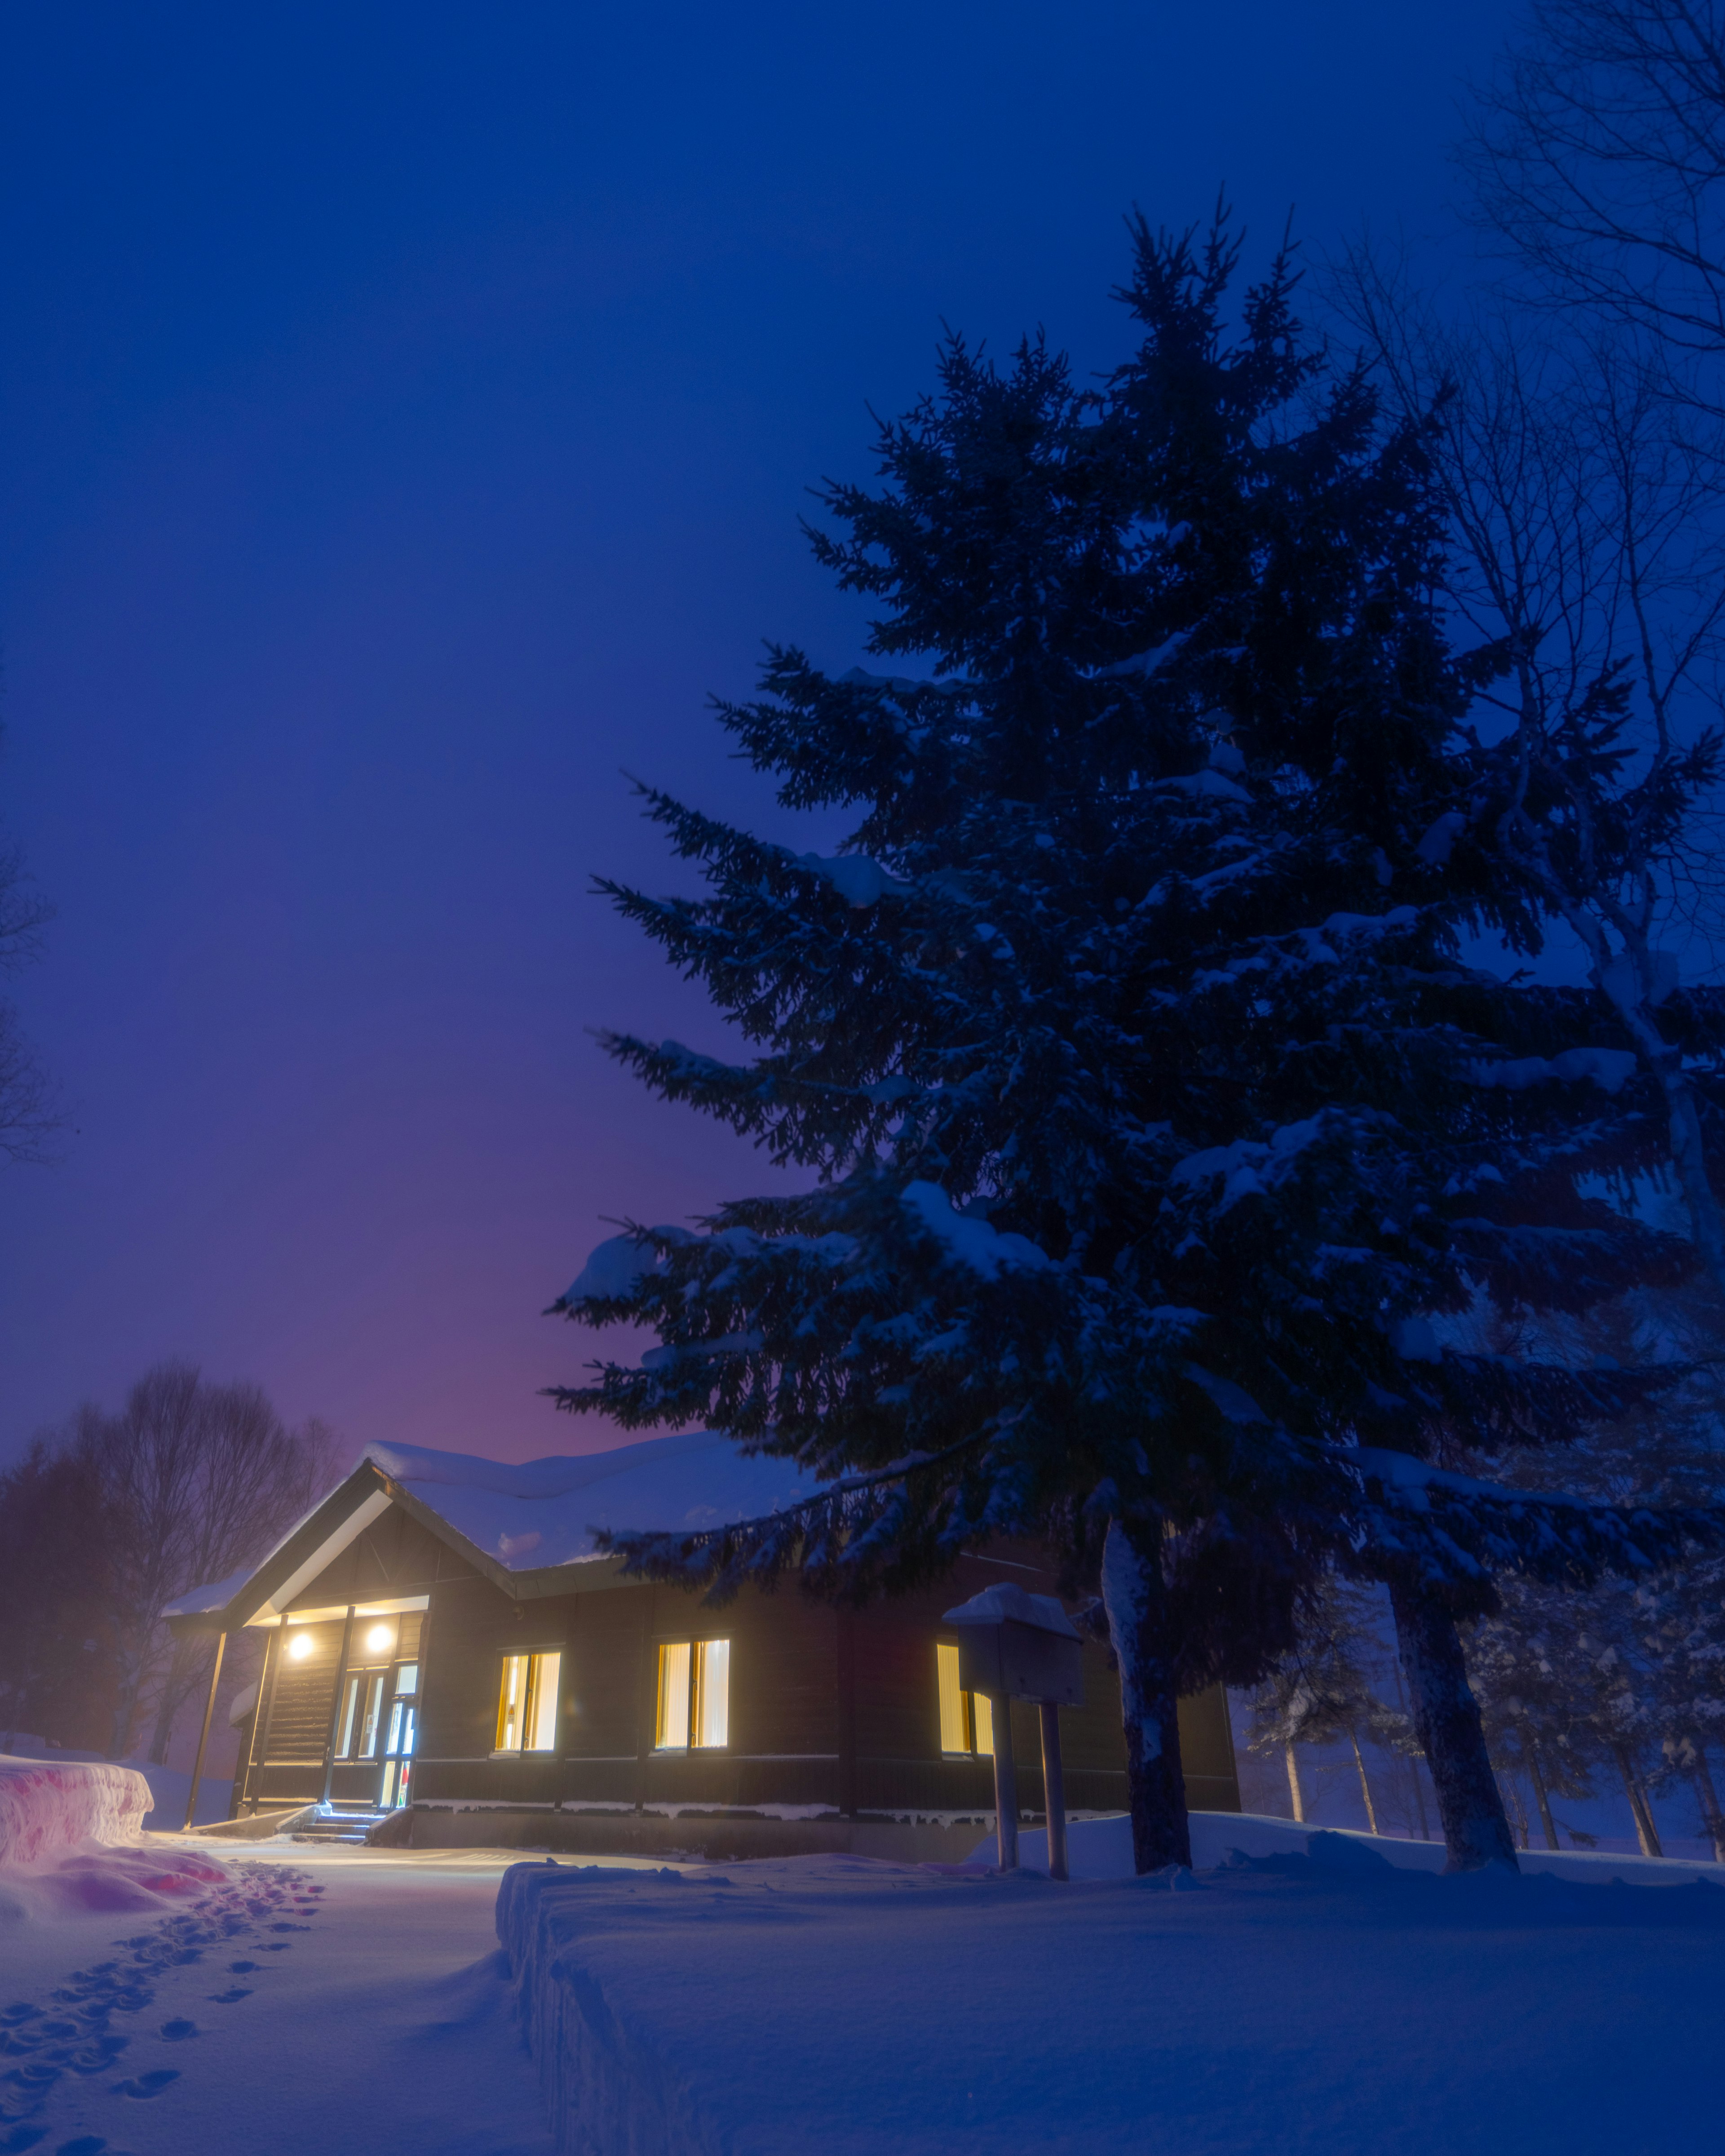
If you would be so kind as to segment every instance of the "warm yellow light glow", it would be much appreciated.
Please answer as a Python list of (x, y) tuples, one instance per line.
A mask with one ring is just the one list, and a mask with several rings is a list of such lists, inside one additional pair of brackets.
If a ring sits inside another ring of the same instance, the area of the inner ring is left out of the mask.
[(729, 1640), (664, 1643), (660, 1646), (655, 1746), (658, 1749), (719, 1748), (728, 1745)]
[(661, 1644), (659, 1651), (659, 1677), (655, 1741), (657, 1749), (686, 1748), (688, 1742), (691, 1673), (691, 1642)]
[(942, 1642), (937, 1645), (937, 1681), (941, 1750), (948, 1753), (968, 1753), (970, 1748), (964, 1697), (960, 1684), (958, 1648), (954, 1645)]
[(297, 1630), (289, 1642), (287, 1650), (290, 1658), (301, 1661), (314, 1651), (315, 1640), (308, 1630)]
[(986, 1696), (968, 1692), (960, 1686), (960, 1652), (956, 1645), (942, 1642), (937, 1645), (937, 1694), (942, 1751), (946, 1753), (991, 1756), (993, 1750), (991, 1704)]
[(366, 1635), (365, 1644), (367, 1651), (375, 1654), (382, 1654), (389, 1649), (393, 1641), (393, 1630), (389, 1625), (379, 1623), (372, 1626)]
[[(505, 1657), (499, 1702), (496, 1751), (555, 1751), (561, 1655), (554, 1652)], [(414, 1688), (417, 1685), (417, 1666), (414, 1671)]]
[(729, 1640), (716, 1640), (698, 1643), (696, 1650), (696, 1684), (691, 1714), (691, 1731), (692, 1744), (701, 1748), (724, 1748), (728, 1743), (728, 1703)]

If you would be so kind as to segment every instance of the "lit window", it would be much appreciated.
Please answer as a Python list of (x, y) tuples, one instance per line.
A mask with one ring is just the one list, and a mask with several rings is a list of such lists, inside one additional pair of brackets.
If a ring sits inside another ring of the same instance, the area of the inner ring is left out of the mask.
[(937, 1668), (941, 1748), (944, 1754), (993, 1756), (992, 1705), (987, 1697), (967, 1691), (960, 1686), (958, 1649), (955, 1644), (937, 1643)]
[(357, 1675), (348, 1678), (336, 1756), (345, 1759), (351, 1754), (353, 1740), (362, 1680)]
[(728, 1742), (729, 1640), (662, 1644), (660, 1647), (655, 1749), (722, 1748)]
[(381, 1673), (372, 1676), (366, 1683), (365, 1707), (358, 1756), (368, 1759), (376, 1757), (383, 1696), (384, 1679)]
[(548, 1752), (554, 1751), (561, 1659), (560, 1652), (519, 1655), (505, 1658), (500, 1693), (495, 1749), (499, 1752)]

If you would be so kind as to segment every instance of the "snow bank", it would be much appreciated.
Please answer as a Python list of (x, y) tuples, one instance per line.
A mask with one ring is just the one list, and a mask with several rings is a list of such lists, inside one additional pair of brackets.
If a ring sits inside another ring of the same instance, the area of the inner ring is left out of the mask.
[[(1446, 1859), (1442, 1844), (1303, 1825), (1271, 1815), (1194, 1812), (1190, 1816), (1194, 1866), (1201, 1871), (1226, 1865), (1235, 1852), (1253, 1859), (1299, 1855), (1332, 1868), (1359, 1858), (1404, 1870), (1442, 1873)], [(1601, 1885), (1617, 1878), (1640, 1885), (1666, 1887), (1716, 1881), (1725, 1890), (1725, 1867), (1707, 1861), (1647, 1858), (1609, 1852), (1539, 1850), (1518, 1852), (1522, 1871)], [(1068, 1823), (1069, 1861), (1072, 1879), (1130, 1880), (1134, 1876), (1129, 1819), (1124, 1814)], [(1030, 1870), (1046, 1870), (1045, 1830), (1024, 1829), (1019, 1836), (1020, 1861)], [(992, 1832), (971, 1851), (970, 1862), (993, 1866), (996, 1845)]]
[(154, 1799), (147, 1780), (132, 1769), (108, 1763), (23, 1758), (0, 1754), (0, 1869), (28, 1868), (55, 1861), (85, 1844), (135, 1845)]
[[(1099, 2150), (1195, 2156), (1311, 2148), (1333, 2156), (1475, 2148), (1628, 2149), (1711, 2137), (1717, 2109), (1717, 2030), (1725, 1997), (1725, 1892), (1702, 1884), (1659, 1891), (1496, 1871), (1449, 1877), (1389, 1865), (1359, 1837), (1316, 1835), (1305, 1853), (1273, 1852), (1197, 1873), (1069, 1883), (824, 1857), (655, 1871), (521, 1864), (504, 1875), (496, 1916), (525, 2031), (562, 2150), (651, 2149), (665, 2156), (1095, 2156)], [(1280, 1825), (1212, 1817), (1217, 1838)]]

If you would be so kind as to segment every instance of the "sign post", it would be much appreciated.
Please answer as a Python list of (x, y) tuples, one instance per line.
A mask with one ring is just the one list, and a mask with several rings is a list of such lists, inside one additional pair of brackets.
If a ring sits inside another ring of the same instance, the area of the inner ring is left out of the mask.
[(1001, 1871), (1017, 1869), (1019, 1806), (1011, 1727), (1011, 1702), (1016, 1697), (1036, 1702), (1040, 1709), (1050, 1873), (1056, 1880), (1068, 1877), (1065, 1801), (1058, 1722), (1059, 1706), (1082, 1703), (1081, 1637), (1055, 1597), (1032, 1594), (1015, 1584), (997, 1584), (945, 1614), (945, 1621), (958, 1629), (960, 1686), (990, 1700), (993, 1729), (998, 1851)]

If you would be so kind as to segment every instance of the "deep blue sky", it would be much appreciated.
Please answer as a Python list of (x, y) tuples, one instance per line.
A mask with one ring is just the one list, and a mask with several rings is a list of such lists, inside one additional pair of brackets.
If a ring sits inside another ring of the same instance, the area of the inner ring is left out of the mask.
[(389, 1436), (516, 1457), (615, 1441), (555, 1416), (535, 1389), (575, 1375), (592, 1339), (539, 1317), (614, 1214), (675, 1219), (759, 1182), (754, 1156), (686, 1112), (650, 1102), (601, 1057), (585, 1029), (606, 1022), (715, 1042), (700, 1004), (586, 890), (596, 870), (672, 881), (619, 767), (777, 829), (763, 788), (728, 760), (704, 697), (747, 688), (763, 637), (797, 638), (840, 667), (857, 657), (861, 613), (827, 591), (796, 530), (812, 480), (868, 473), (869, 406), (896, 412), (928, 385), (942, 321), (1003, 346), (1040, 322), (1086, 367), (1117, 357), (1124, 209), (1180, 223), (1204, 216), (1222, 182), (1262, 238), (1287, 215), (1318, 245), (1371, 220), (1442, 233), (1461, 74), (1489, 59), (1501, 9), (1234, 0), (1228, 7), (926, 0), (858, 8), (418, 5), (55, 5), (9, 13), (0, 153), (0, 632), (7, 664), (0, 814), (59, 910), (49, 956), (18, 996), (76, 1111), (62, 1165), (0, 1174), (0, 1454), (171, 1352), (264, 1383), (290, 1416), (322, 1413), (354, 1443)]

